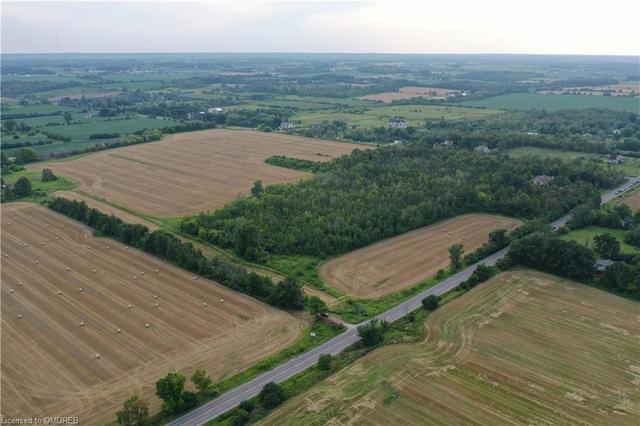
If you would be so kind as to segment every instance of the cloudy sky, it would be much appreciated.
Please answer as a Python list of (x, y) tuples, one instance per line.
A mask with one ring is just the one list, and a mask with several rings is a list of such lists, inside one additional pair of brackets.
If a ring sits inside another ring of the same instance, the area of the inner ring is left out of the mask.
[(57, 2), (2, 1), (2, 52), (7, 53), (67, 52), (385, 52), (408, 53), (523, 53), (640, 55), (640, 35), (638, 21), (640, 1), (618, 0), (597, 1), (585, 0), (539, 0), (532, 2), (497, 0), (467, 0), (409, 1), (395, 0), (375, 2), (247, 2), (160, 2), (152, 1), (130, 2)]

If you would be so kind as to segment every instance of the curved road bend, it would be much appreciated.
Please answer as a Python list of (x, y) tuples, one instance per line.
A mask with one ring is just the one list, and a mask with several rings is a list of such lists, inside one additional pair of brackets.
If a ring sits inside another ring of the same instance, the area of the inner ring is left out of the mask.
[[(359, 340), (356, 327), (350, 326), (348, 330), (321, 345), (278, 366), (236, 387), (170, 423), (171, 426), (184, 425), (201, 425), (236, 407), (243, 401), (258, 395), (264, 385), (270, 382), (280, 383), (302, 372), (317, 363), (320, 354), (327, 354), (336, 355)], [(458, 286), (470, 276), (476, 268), (478, 264), (493, 265), (508, 252), (508, 247), (499, 251), (477, 263), (410, 298), (375, 318), (392, 322), (421, 307), (421, 300), (430, 295), (441, 295)], [(640, 183), (640, 178), (632, 178), (625, 184), (603, 195), (602, 202), (606, 203), (617, 197), (623, 192)], [(551, 223), (554, 229), (565, 224), (569, 218), (569, 214)]]

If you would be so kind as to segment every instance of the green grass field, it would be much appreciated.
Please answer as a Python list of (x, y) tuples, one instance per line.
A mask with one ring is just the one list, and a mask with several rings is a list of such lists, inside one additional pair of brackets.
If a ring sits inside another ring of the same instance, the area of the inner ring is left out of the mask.
[(624, 238), (627, 231), (616, 229), (593, 226), (571, 231), (567, 234), (561, 236), (560, 238), (567, 241), (572, 240), (578, 242), (578, 243), (588, 247), (593, 248), (595, 236), (607, 233), (613, 235), (620, 243), (622, 253), (635, 254), (640, 254), (640, 249), (630, 245), (624, 242)]
[(27, 177), (30, 181), (32, 185), (32, 195), (15, 201), (28, 201), (39, 202), (48, 198), (54, 191), (70, 190), (76, 187), (76, 183), (67, 177), (57, 176), (57, 180), (46, 182), (42, 182), (42, 178), (41, 171), (30, 171), (25, 169), (21, 171), (11, 173), (2, 177), (7, 184), (14, 184), (20, 177)]
[(533, 94), (525, 93), (517, 93), (498, 96), (480, 100), (466, 101), (462, 105), (510, 110), (543, 109), (551, 111), (555, 111), (564, 109), (583, 108), (605, 108), (622, 111), (626, 111), (640, 113), (640, 98), (622, 97), (613, 97), (577, 95)]
[(427, 120), (435, 120), (442, 119), (449, 120), (472, 119), (480, 118), (498, 113), (498, 110), (490, 109), (469, 108), (446, 106), (424, 105), (400, 105), (398, 106), (382, 106), (368, 109), (360, 113), (334, 111), (330, 112), (320, 111), (322, 112), (301, 113), (293, 117), (294, 120), (300, 120), (303, 125), (307, 126), (317, 122), (339, 120), (343, 120), (351, 124), (363, 127), (374, 127), (385, 126), (389, 120), (395, 117), (402, 117), (406, 120), (408, 125), (421, 125)]
[(140, 130), (160, 128), (171, 126), (179, 123), (174, 121), (142, 117), (108, 120), (94, 120), (86, 123), (65, 125), (52, 127), (47, 128), (47, 131), (73, 139), (88, 139), (91, 134), (104, 133), (118, 133), (122, 135), (130, 134)]

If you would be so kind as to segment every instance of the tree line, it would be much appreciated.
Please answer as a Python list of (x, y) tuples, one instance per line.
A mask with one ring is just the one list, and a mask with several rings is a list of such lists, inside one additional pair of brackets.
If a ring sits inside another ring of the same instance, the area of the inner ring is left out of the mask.
[(216, 257), (209, 259), (189, 242), (184, 242), (166, 231), (158, 230), (152, 232), (145, 226), (138, 224), (128, 224), (113, 215), (107, 215), (94, 208), (89, 208), (85, 202), (56, 197), (48, 203), (49, 208), (83, 223), (94, 229), (98, 234), (107, 236), (156, 256), (184, 269), (215, 281), (237, 291), (244, 293), (275, 306), (287, 309), (299, 310), (304, 308), (304, 297), (301, 284), (291, 277), (276, 284), (268, 276), (262, 276)]

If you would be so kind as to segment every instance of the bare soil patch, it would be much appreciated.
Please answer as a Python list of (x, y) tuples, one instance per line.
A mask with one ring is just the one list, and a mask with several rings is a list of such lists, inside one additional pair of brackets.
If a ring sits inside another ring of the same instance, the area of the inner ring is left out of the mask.
[(480, 214), (471, 214), (450, 219), (372, 244), (329, 261), (320, 266), (319, 273), (322, 279), (330, 285), (346, 294), (361, 298), (373, 299), (407, 288), (423, 280), (436, 274), (438, 270), (445, 268), (449, 265), (448, 247), (459, 242), (464, 245), (466, 253), (471, 253), (488, 240), (489, 233), (494, 229), (514, 229), (522, 223), (518, 220), (499, 216)]
[[(280, 155), (301, 159), (324, 162), (349, 153), (360, 146), (353, 144), (313, 139), (274, 133), (239, 130), (208, 130), (172, 135), (158, 142), (106, 151), (68, 161), (45, 163), (57, 174), (66, 175), (80, 182), (82, 189), (99, 197), (149, 215), (158, 217), (181, 216), (220, 208), (231, 201), (239, 194), (247, 194), (256, 180), (262, 180), (264, 184), (291, 182), (311, 176), (306, 173), (265, 164), (265, 159), (271, 156)], [(43, 165), (39, 164), (34, 168), (41, 169)]]
[(82, 424), (109, 423), (122, 402), (133, 393), (140, 393), (150, 401), (154, 410), (159, 408), (159, 402), (154, 395), (154, 382), (172, 369), (189, 375), (197, 368), (206, 368), (217, 381), (241, 371), (293, 343), (301, 332), (303, 324), (290, 315), (208, 280), (193, 275), (132, 248), (128, 248), (112, 240), (93, 237), (87, 227), (38, 205), (26, 203), (3, 204), (2, 220), (1, 413), (7, 417), (56, 416), (77, 415)]

